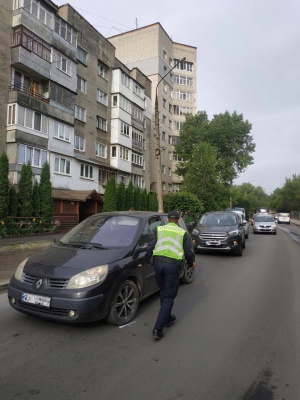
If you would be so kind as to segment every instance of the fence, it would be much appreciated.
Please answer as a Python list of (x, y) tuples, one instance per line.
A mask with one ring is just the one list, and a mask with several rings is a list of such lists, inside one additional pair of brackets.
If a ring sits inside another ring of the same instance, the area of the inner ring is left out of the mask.
[(290, 213), (292, 219), (300, 219), (300, 211), (291, 211), (291, 215)]

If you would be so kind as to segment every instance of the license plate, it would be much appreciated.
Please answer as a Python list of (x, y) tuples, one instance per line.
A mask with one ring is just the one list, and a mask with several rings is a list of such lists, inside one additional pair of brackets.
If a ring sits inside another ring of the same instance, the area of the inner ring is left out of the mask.
[(42, 296), (25, 293), (22, 293), (21, 301), (23, 302), (41, 306), (50, 308), (50, 305), (51, 297)]
[(213, 240), (215, 241), (207, 241), (206, 244), (208, 246), (217, 246), (221, 245), (221, 242), (217, 240)]

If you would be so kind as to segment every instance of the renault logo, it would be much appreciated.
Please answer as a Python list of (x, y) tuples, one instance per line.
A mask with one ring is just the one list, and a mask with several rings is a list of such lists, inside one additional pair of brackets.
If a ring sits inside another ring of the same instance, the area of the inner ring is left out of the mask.
[(35, 289), (39, 289), (42, 285), (43, 284), (43, 280), (42, 279), (38, 279), (40, 280), (36, 281), (34, 285)]

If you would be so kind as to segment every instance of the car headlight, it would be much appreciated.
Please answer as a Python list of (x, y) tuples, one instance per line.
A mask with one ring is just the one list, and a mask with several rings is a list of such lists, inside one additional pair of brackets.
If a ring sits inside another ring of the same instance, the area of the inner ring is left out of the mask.
[(88, 287), (96, 284), (100, 283), (105, 280), (106, 277), (108, 272), (108, 266), (107, 264), (105, 265), (97, 266), (84, 271), (72, 277), (66, 287), (66, 289), (76, 289)]
[(239, 232), (238, 230), (236, 230), (228, 232), (228, 235), (231, 236), (236, 236), (240, 233)]
[(272, 225), (271, 229), (275, 229), (276, 227), (275, 223), (274, 225)]
[(200, 233), (201, 232), (196, 229), (194, 229), (193, 228), (192, 235), (194, 235), (198, 236)]
[(14, 276), (16, 280), (22, 281), (23, 271), (25, 265), (28, 259), (27, 257), (26, 259), (21, 262), (17, 268), (17, 269)]

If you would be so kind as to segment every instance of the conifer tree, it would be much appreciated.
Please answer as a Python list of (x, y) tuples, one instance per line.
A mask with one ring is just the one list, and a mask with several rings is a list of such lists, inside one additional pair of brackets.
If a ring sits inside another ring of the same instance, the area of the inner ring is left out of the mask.
[(9, 182), (8, 178), (9, 168), (9, 163), (7, 155), (3, 153), (0, 158), (0, 218), (3, 219), (7, 217), (8, 216), (9, 208)]
[(40, 189), (38, 181), (35, 179), (34, 185), (33, 188), (33, 216), (35, 217), (39, 217), (40, 215)]
[(17, 216), (18, 212), (18, 195), (16, 189), (14, 185), (11, 185), (9, 191), (9, 216), (13, 217)]
[(122, 211), (126, 210), (126, 190), (125, 185), (123, 181), (121, 181), (117, 189), (117, 209), (118, 211)]
[(18, 216), (23, 217), (31, 217), (33, 211), (32, 188), (32, 171), (30, 163), (26, 164), (24, 163), (21, 168), (20, 177), (18, 185), (19, 189), (18, 198)]
[(132, 181), (130, 181), (128, 187), (126, 189), (126, 209), (134, 209), (134, 192), (133, 185)]
[(118, 210), (117, 209), (117, 191), (115, 179), (116, 178), (112, 177), (108, 180), (105, 191), (104, 196), (103, 212), (114, 211)]
[(140, 210), (145, 211), (149, 210), (148, 209), (147, 200), (147, 192), (146, 188), (144, 188), (141, 193), (141, 197)]
[(40, 198), (40, 215), (48, 224), (52, 222), (53, 214), (53, 209), (52, 188), (50, 170), (50, 165), (46, 162), (43, 166), (41, 172), (39, 188)]

